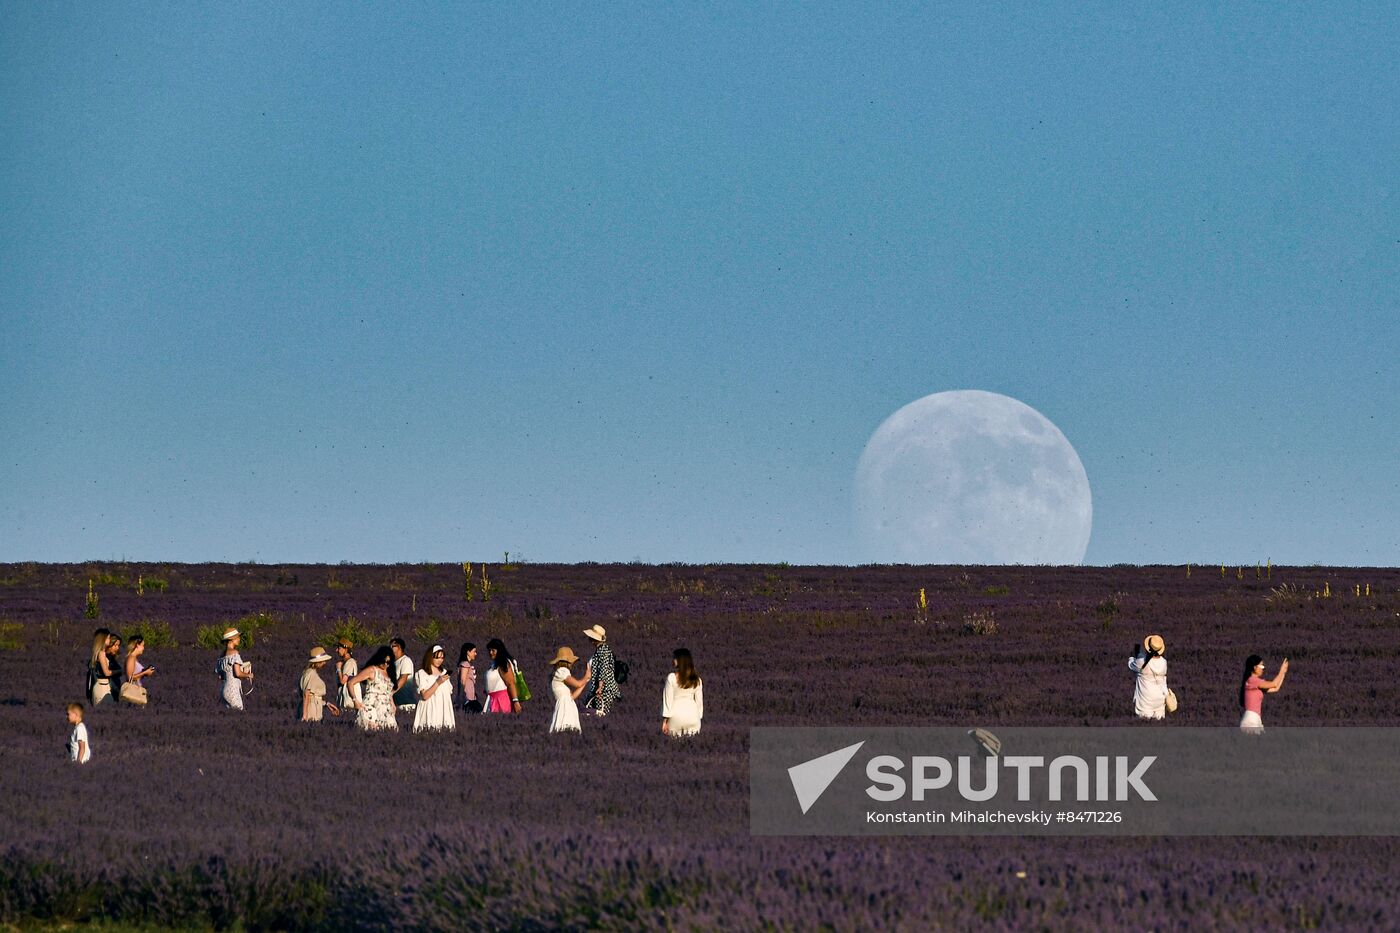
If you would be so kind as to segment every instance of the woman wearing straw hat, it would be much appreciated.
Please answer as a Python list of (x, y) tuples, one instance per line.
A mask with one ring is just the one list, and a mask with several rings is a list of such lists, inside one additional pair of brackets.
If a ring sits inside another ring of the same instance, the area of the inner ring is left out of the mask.
[(318, 646), (310, 650), (308, 662), (302, 673), (299, 684), (301, 700), (301, 722), (318, 722), (323, 720), (323, 709), (330, 711), (332, 715), (340, 716), (340, 709), (336, 704), (325, 702), (326, 685), (318, 672), (333, 658)]
[(236, 628), (230, 628), (222, 634), (224, 653), (216, 664), (215, 674), (222, 677), (221, 698), (225, 708), (242, 711), (244, 707), (241, 681), (252, 681), (253, 675), (250, 664), (244, 662), (238, 650), (242, 637)]
[(1167, 662), (1163, 656), (1165, 647), (1162, 635), (1151, 634), (1140, 645), (1134, 644), (1134, 652), (1128, 661), (1128, 668), (1136, 674), (1134, 697), (1134, 711), (1139, 718), (1157, 720), (1164, 719), (1168, 707)]
[(587, 685), (585, 707), (599, 716), (606, 716), (620, 697), (620, 691), (616, 678), (616, 660), (611, 646), (607, 640), (606, 629), (596, 624), (583, 632), (595, 645), (593, 657), (589, 660), (585, 679)]
[(413, 731), (417, 732), (428, 730), (455, 730), (455, 716), (453, 711), (451, 674), (445, 670), (445, 651), (442, 645), (433, 645), (423, 656), (419, 670), (413, 675), (417, 700), (414, 713)]
[(581, 693), (587, 681), (572, 676), (571, 665), (579, 660), (570, 647), (564, 646), (559, 648), (550, 663), (553, 669), (551, 684), (555, 705), (549, 729), (550, 733), (569, 731), (582, 732), (576, 700)]

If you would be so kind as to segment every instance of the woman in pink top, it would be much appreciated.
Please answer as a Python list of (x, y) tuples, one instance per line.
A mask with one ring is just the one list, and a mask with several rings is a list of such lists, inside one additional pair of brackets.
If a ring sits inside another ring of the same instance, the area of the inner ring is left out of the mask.
[(1243, 731), (1260, 734), (1263, 730), (1261, 714), (1262, 710), (1263, 694), (1277, 692), (1284, 681), (1289, 662), (1286, 658), (1282, 661), (1278, 674), (1271, 680), (1263, 680), (1264, 664), (1262, 658), (1251, 654), (1245, 663), (1240, 692), (1240, 702), (1243, 712), (1240, 727)]

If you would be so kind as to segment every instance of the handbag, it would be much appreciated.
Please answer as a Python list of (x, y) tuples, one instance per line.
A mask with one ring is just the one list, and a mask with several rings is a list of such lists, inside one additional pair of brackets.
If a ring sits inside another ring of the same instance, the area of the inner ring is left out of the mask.
[(523, 702), (531, 699), (532, 695), (523, 674), (518, 665), (515, 665), (516, 698)]
[(1168, 713), (1175, 713), (1178, 707), (1178, 700), (1174, 690), (1168, 689), (1165, 701), (1165, 708)]
[(128, 681), (122, 685), (119, 695), (120, 700), (131, 705), (143, 706), (148, 703), (148, 692), (144, 687), (134, 682)]

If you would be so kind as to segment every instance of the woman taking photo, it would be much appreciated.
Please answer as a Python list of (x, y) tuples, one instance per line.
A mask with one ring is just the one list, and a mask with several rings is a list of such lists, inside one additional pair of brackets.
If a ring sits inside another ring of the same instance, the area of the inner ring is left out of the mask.
[(132, 705), (145, 705), (148, 701), (148, 689), (142, 681), (155, 672), (154, 666), (146, 666), (139, 660), (144, 651), (144, 637), (138, 634), (129, 638), (126, 656), (124, 663), (125, 681), (118, 696), (121, 700)]
[(688, 649), (681, 647), (673, 652), (673, 671), (667, 675), (663, 693), (661, 732), (674, 737), (693, 735), (700, 731), (703, 714), (703, 697), (701, 680), (695, 668), (692, 656)]
[[(389, 673), (394, 657), (388, 645), (377, 648), (363, 669), (348, 683), (358, 711), (357, 725), (366, 731), (397, 730), (396, 709), (393, 702), (394, 682)], [(359, 693), (355, 688), (360, 685)]]
[(455, 718), (453, 709), (451, 675), (444, 670), (445, 650), (441, 645), (434, 645), (423, 656), (419, 670), (413, 675), (418, 699), (414, 714), (413, 730), (417, 732), (429, 730), (455, 730)]
[(240, 711), (244, 710), (242, 682), (246, 681), (251, 683), (253, 676), (251, 665), (244, 662), (238, 650), (241, 643), (241, 635), (235, 627), (224, 631), (222, 638), (224, 653), (216, 663), (215, 673), (221, 678), (221, 698), (224, 708)]
[(332, 658), (318, 645), (310, 650), (308, 662), (302, 673), (299, 683), (301, 722), (320, 722), (323, 718), (323, 710), (329, 710), (333, 716), (340, 716), (340, 709), (336, 704), (325, 702), (326, 685), (319, 672)]
[(95, 630), (87, 677), (88, 687), (87, 692), (89, 703), (95, 707), (111, 697), (111, 680), (115, 673), (107, 652), (112, 638), (111, 632), (106, 627)]
[(1264, 668), (1263, 659), (1257, 655), (1251, 655), (1245, 662), (1239, 696), (1239, 700), (1243, 713), (1240, 723), (1241, 730), (1254, 734), (1263, 733), (1262, 714), (1263, 693), (1276, 693), (1283, 684), (1289, 664), (1287, 657), (1282, 661), (1279, 671), (1272, 680), (1263, 680)]
[(1139, 718), (1158, 720), (1165, 718), (1168, 704), (1167, 661), (1163, 656), (1165, 647), (1162, 636), (1154, 634), (1148, 636), (1141, 645), (1134, 644), (1133, 654), (1128, 661), (1128, 668), (1136, 674), (1134, 697), (1134, 711)]
[(488, 696), (486, 711), (496, 713), (518, 713), (521, 709), (521, 701), (517, 695), (515, 662), (500, 638), (492, 638), (487, 645), (488, 654), (492, 662), (486, 674), (486, 689)]

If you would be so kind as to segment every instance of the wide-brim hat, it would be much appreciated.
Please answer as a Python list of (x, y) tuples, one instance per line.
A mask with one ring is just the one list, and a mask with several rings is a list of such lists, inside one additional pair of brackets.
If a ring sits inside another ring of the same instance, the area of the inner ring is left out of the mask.
[(606, 640), (606, 630), (601, 626), (596, 624), (585, 630), (582, 633), (593, 641), (602, 642)]
[(563, 662), (570, 664), (576, 663), (579, 660), (570, 647), (564, 646), (559, 648), (549, 664), (553, 665)]
[(320, 646), (311, 648), (309, 654), (309, 663), (317, 663), (331, 660), (331, 656), (324, 651)]
[(221, 639), (223, 641), (228, 641), (241, 634), (237, 628), (231, 627), (224, 632)]
[(1150, 653), (1163, 654), (1165, 647), (1164, 639), (1158, 634), (1151, 634), (1144, 639), (1143, 646)]

